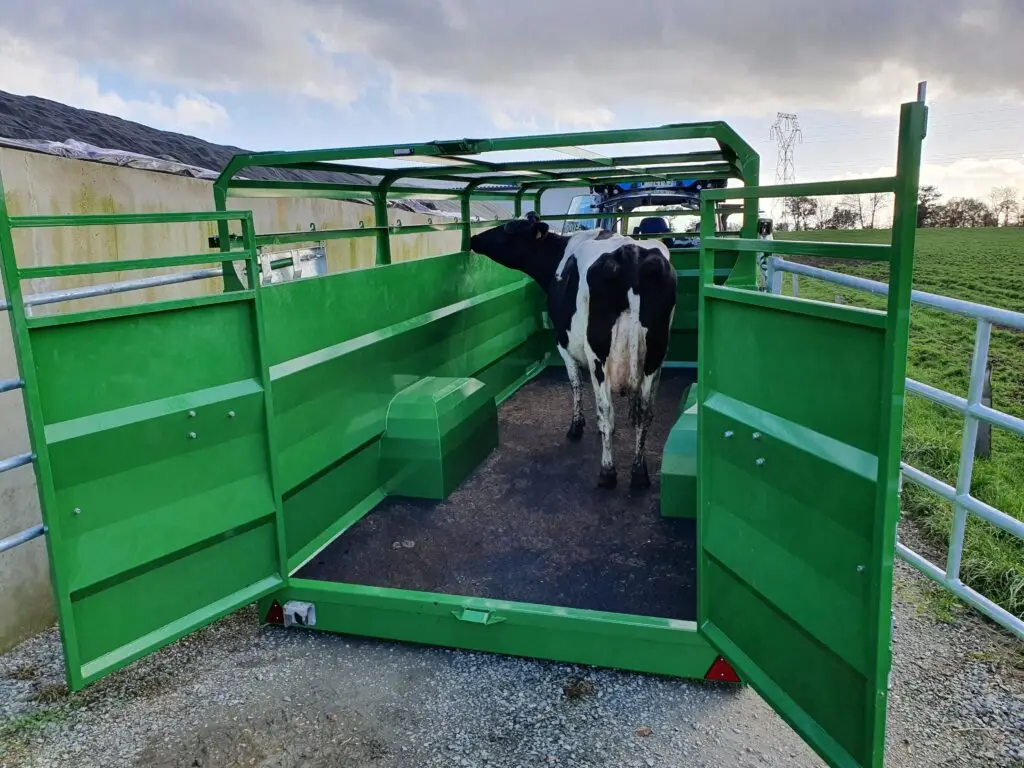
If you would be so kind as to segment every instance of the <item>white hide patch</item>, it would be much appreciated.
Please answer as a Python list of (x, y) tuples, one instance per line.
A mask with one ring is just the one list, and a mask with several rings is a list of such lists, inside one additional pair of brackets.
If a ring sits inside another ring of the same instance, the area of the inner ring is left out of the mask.
[(612, 331), (610, 352), (605, 367), (605, 373), (612, 394), (622, 394), (628, 391), (630, 380), (630, 357), (632, 342), (635, 336), (633, 332), (630, 313), (624, 312), (619, 317), (613, 327)]

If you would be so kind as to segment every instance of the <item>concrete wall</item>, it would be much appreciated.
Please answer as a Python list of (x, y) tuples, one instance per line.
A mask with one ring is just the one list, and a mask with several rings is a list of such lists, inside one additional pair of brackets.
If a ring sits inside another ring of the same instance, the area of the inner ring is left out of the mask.
[[(0, 149), (0, 170), (10, 215), (213, 210), (212, 182), (8, 149)], [(20, 266), (41, 265), (202, 253), (208, 249), (207, 237), (216, 233), (214, 225), (177, 224), (98, 228), (15, 230), (15, 249)], [(39, 539), (0, 555), (0, 652), (51, 624), (55, 619), (45, 542)], [(228, 202), (231, 207), (253, 210), (257, 232), (306, 231), (312, 222), (320, 230), (374, 225), (373, 207), (356, 203), (313, 199), (239, 199)], [(0, 474), (0, 538), (39, 523), (40, 515), (32, 467)], [(220, 292), (221, 280), (208, 280), (33, 308), (34, 316)], [(0, 459), (29, 449), (21, 393), (17, 391), (0, 395)], [(453, 231), (392, 237), (392, 259), (398, 261), (456, 252), (462, 233)], [(375, 237), (327, 241), (328, 270), (332, 272), (374, 264)], [(159, 274), (154, 271), (27, 281), (22, 285), (26, 294)], [(16, 377), (17, 370), (7, 313), (0, 313), (0, 379)], [(392, 210), (389, 223), (416, 224), (428, 222), (427, 216)]]

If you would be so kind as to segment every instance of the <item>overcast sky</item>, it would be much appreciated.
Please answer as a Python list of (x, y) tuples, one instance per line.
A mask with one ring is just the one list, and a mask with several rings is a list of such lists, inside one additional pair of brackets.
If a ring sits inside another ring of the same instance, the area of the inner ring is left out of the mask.
[(0, 90), (39, 96), (250, 149), (288, 149), (647, 125), (710, 119), (727, 119), (762, 155), (762, 176), (773, 181), (777, 154), (768, 129), (777, 111), (798, 112), (805, 140), (795, 150), (798, 181), (892, 172), (898, 104), (914, 97), (916, 81), (927, 79), (931, 117), (923, 177), (947, 195), (986, 196), (993, 185), (1014, 184), (1024, 195), (1024, 0), (864, 0), (836, 3), (819, 0), (738, 0), (725, 4), (679, 0), (516, 0), (3, 0), (0, 18)]

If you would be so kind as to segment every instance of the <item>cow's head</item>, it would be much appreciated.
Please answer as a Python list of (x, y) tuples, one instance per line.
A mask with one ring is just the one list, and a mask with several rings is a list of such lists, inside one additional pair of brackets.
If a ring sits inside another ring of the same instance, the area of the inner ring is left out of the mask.
[(531, 274), (538, 255), (539, 243), (548, 232), (549, 228), (532, 210), (523, 218), (518, 218), (474, 235), (470, 241), (472, 251), (485, 256), (504, 266)]

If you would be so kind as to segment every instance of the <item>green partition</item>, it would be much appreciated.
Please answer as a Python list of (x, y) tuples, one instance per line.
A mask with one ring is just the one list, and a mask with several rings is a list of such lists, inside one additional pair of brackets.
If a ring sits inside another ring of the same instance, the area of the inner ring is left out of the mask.
[(289, 566), (292, 570), (381, 499), (380, 450), (389, 404), (396, 395), (427, 376), (477, 378), (486, 385), (488, 397), (499, 399), (539, 365), (552, 348), (551, 334), (543, 328), (544, 294), (534, 282), (487, 259), (468, 253), (456, 254), (337, 274), (323, 278), (276, 285), (263, 291), (276, 422), (277, 456), (284, 493), (284, 515)]

